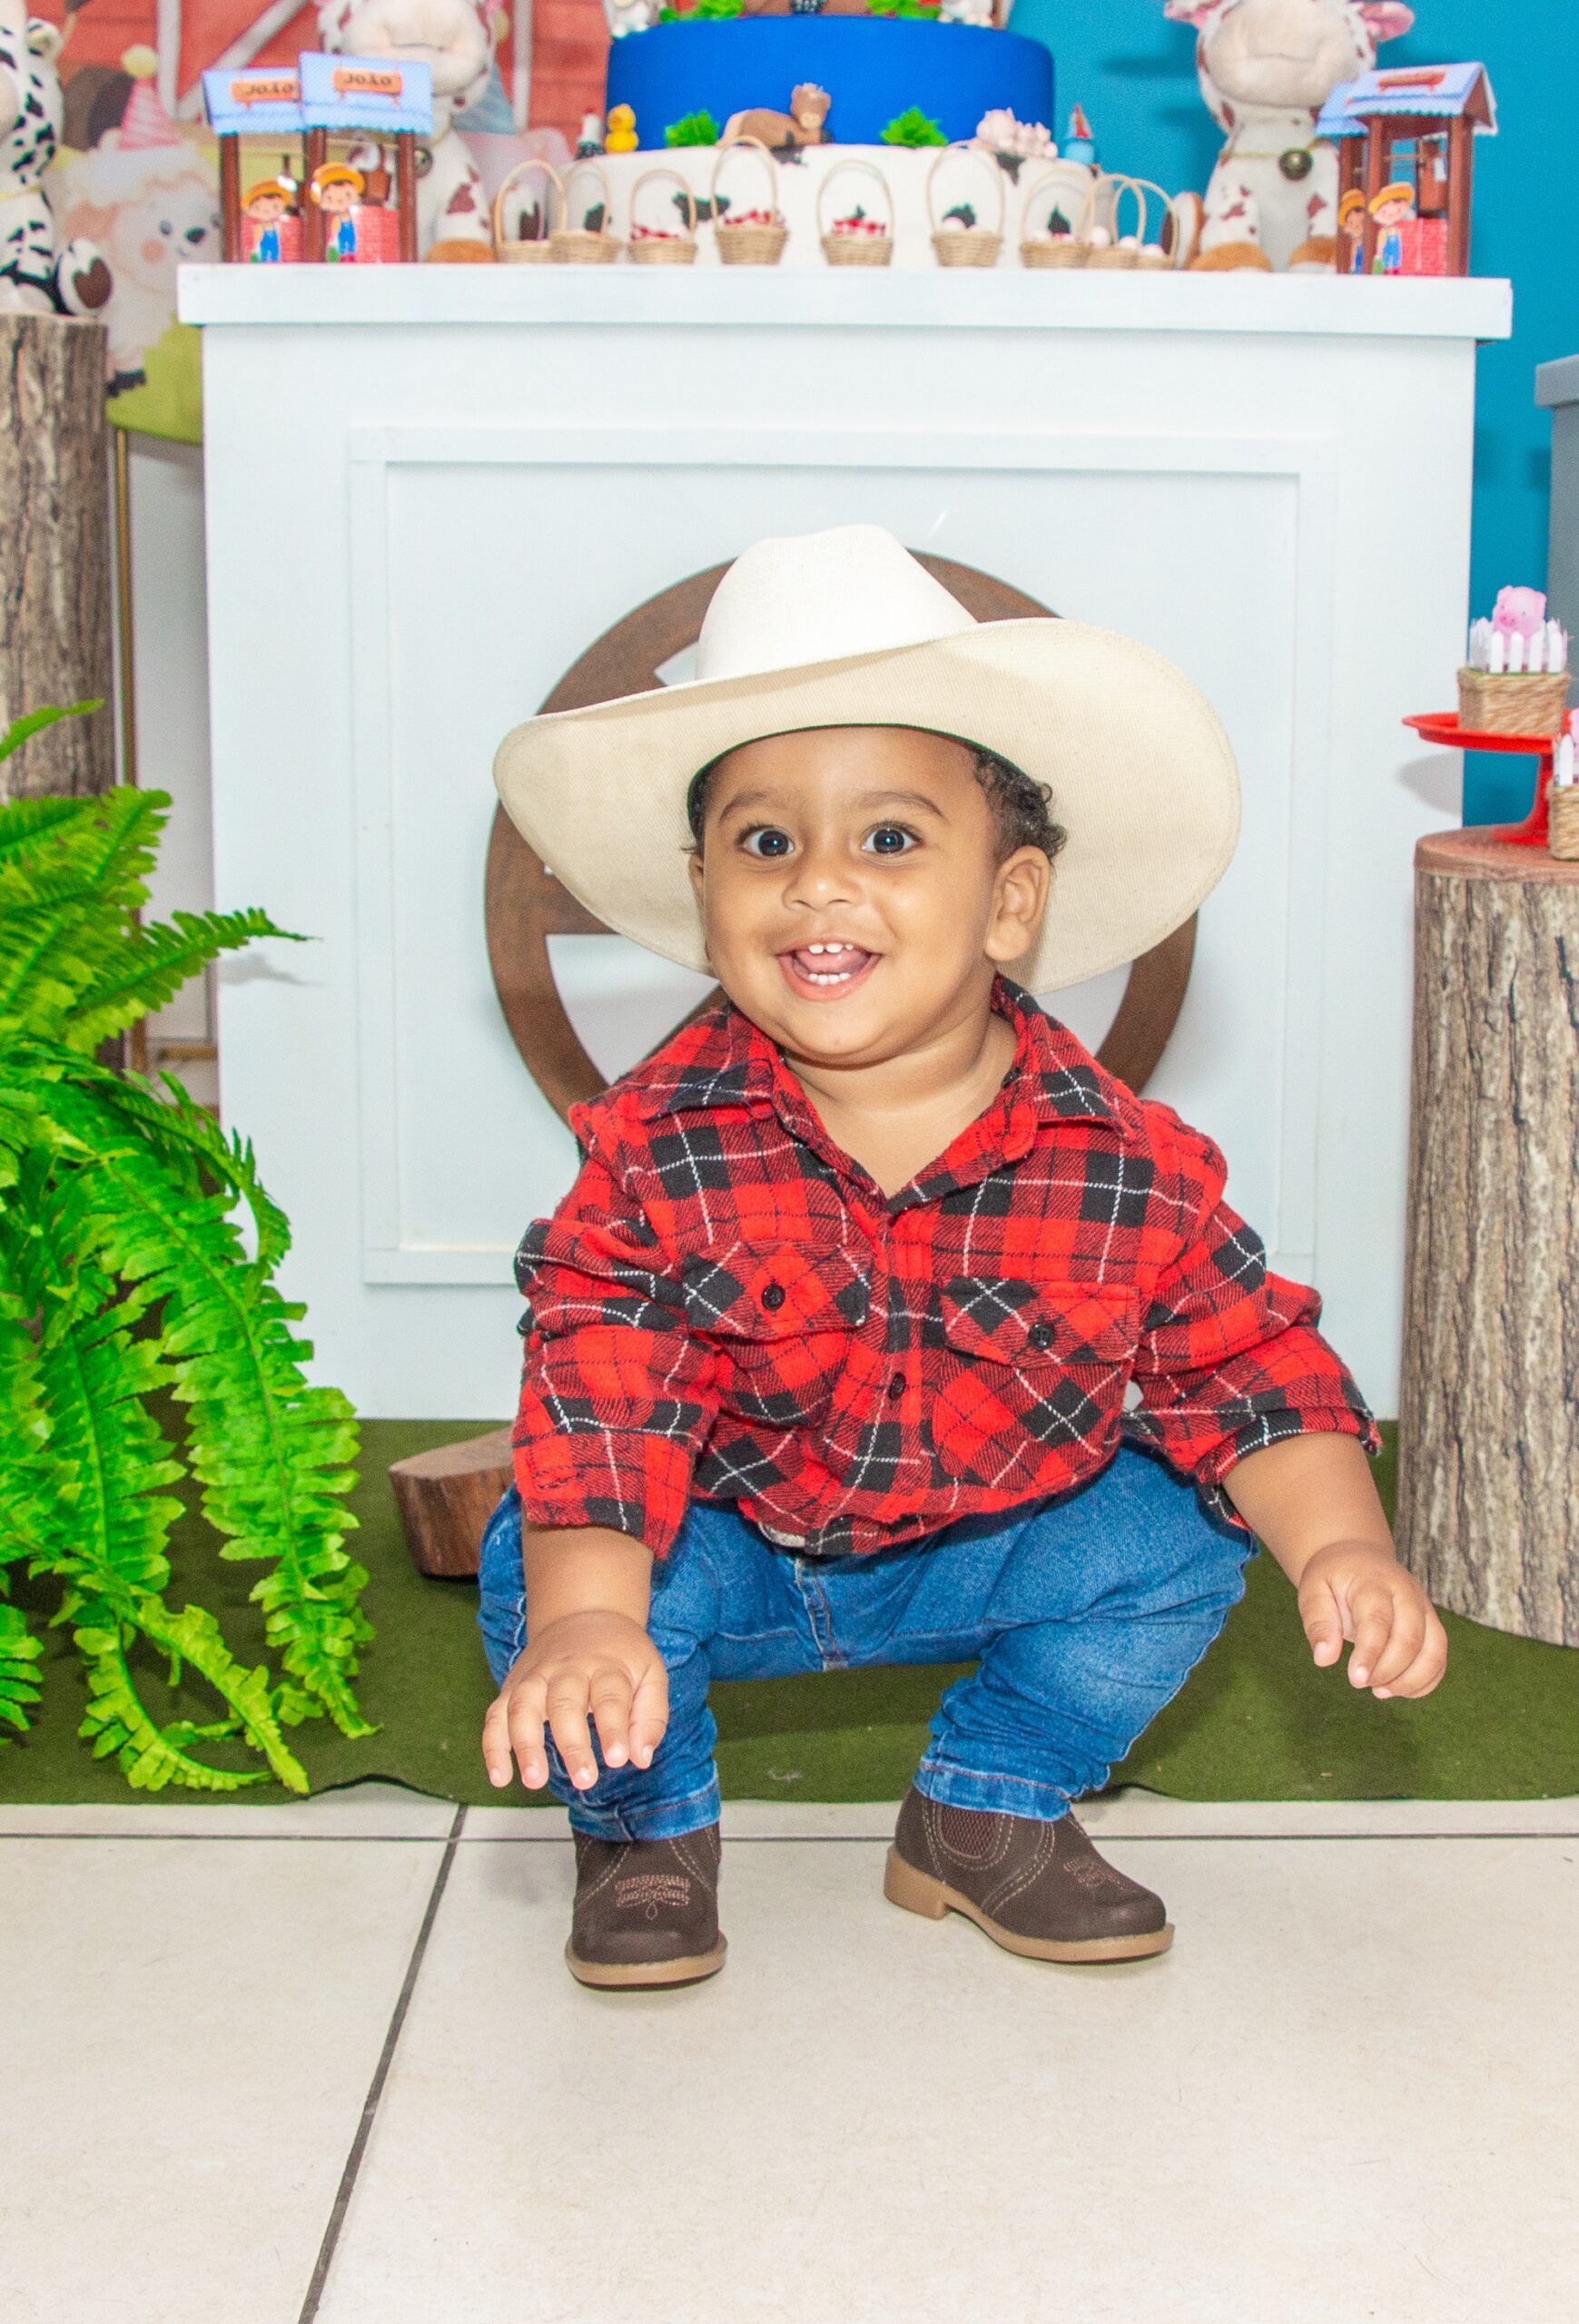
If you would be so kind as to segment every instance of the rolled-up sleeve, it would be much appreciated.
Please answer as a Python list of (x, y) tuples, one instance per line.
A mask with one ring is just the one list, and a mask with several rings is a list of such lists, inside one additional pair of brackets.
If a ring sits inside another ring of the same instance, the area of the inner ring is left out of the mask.
[(1380, 1450), (1379, 1432), (1350, 1374), (1316, 1326), (1322, 1310), (1317, 1292), (1268, 1270), (1263, 1243), (1225, 1200), (1226, 1165), (1217, 1146), (1161, 1108), (1147, 1108), (1165, 1124), (1180, 1224), (1179, 1245), (1159, 1269), (1141, 1324), (1134, 1375), (1141, 1403), (1125, 1416), (1129, 1434), (1155, 1447), (1176, 1468), (1193, 1476), (1204, 1497), (1220, 1514), (1239, 1521), (1220, 1485), (1230, 1470), (1247, 1454), (1291, 1436), (1319, 1433), (1352, 1435), (1373, 1455)]
[(607, 1526), (641, 1540), (660, 1558), (666, 1553), (686, 1515), (695, 1462), (717, 1413), (711, 1391), (715, 1358), (687, 1325), (677, 1282), (668, 1274), (657, 1236), (607, 1161), (591, 1151), (571, 1191), (551, 1217), (533, 1222), (516, 1255), (517, 1281), (527, 1303), (521, 1396), (513, 1437), (515, 1472), (526, 1523), (546, 1528)]

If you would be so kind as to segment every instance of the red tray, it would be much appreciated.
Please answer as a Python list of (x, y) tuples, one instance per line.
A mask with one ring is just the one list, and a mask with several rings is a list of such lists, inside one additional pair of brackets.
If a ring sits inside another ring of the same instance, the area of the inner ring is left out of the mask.
[(1485, 733), (1463, 727), (1456, 711), (1409, 715), (1402, 723), (1419, 733), (1424, 740), (1435, 745), (1476, 751), (1508, 753), (1535, 756), (1540, 762), (1533, 806), (1522, 824), (1491, 827), (1485, 835), (1513, 844), (1545, 847), (1548, 842), (1547, 786), (1551, 776), (1557, 737)]

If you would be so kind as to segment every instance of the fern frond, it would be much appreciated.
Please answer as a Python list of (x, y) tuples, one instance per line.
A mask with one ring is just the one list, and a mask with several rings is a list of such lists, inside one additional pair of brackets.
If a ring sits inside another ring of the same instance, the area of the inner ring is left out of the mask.
[(78, 999), (126, 948), (132, 916), (146, 899), (148, 878), (170, 802), (166, 794), (125, 788), (71, 803), (71, 816), (42, 818), (28, 812), (36, 803), (16, 801), (0, 808), (0, 1019), (25, 1029), (35, 1038), (59, 1037), (67, 1030)]
[(0, 763), (15, 753), (32, 735), (68, 717), (91, 714), (103, 707), (103, 698), (61, 706), (45, 706), (26, 714), (13, 723), (0, 739)]
[(225, 1771), (192, 1757), (183, 1746), (199, 1733), (239, 1732), (264, 1754), (276, 1778), (300, 1795), (310, 1789), (306, 1775), (283, 1740), (266, 1667), (247, 1670), (230, 1654), (217, 1623), (207, 1610), (189, 1605), (176, 1615), (162, 1600), (140, 1598), (128, 1609), (128, 1622), (159, 1650), (195, 1669), (231, 1708), (232, 1717), (212, 1728), (199, 1731), (184, 1719), (159, 1728), (141, 1702), (126, 1659), (121, 1630), (105, 1606), (84, 1606), (74, 1638), (86, 1666), (90, 1704), (78, 1732), (92, 1741), (94, 1757), (114, 1756), (133, 1787), (157, 1791), (173, 1781), (199, 1790), (233, 1791), (266, 1779), (262, 1770)]
[(277, 927), (264, 911), (250, 909), (226, 913), (175, 913), (170, 922), (149, 924), (133, 936), (97, 978), (79, 993), (68, 1037), (72, 1049), (87, 1053), (146, 1014), (163, 1006), (182, 986), (215, 958), (265, 936), (301, 941)]
[[(203, 1514), (227, 1540), (222, 1557), (268, 1560), (272, 1567), (251, 1593), (265, 1612), (265, 1635), (311, 1705), (325, 1709), (348, 1737), (371, 1733), (352, 1691), (360, 1646), (373, 1633), (357, 1603), (368, 1576), (340, 1547), (354, 1521), (343, 1501), (354, 1482), (355, 1417), (339, 1391), (307, 1385), (298, 1361), (311, 1352), (290, 1329), (303, 1311), (285, 1302), (255, 1262), (249, 1266), (231, 1212), (232, 1191), (199, 1196), (172, 1182), (158, 1156), (116, 1137), (113, 1113), (84, 1087), (62, 1085), (55, 1098), (59, 1120), (98, 1156), (93, 1169), (74, 1175), (73, 1217), (79, 1246), (91, 1244), (100, 1265), (162, 1305), (160, 1341), (175, 1398), (188, 1408), (186, 1455), (202, 1491)], [(225, 1147), (231, 1181), (256, 1189), (249, 1158)]]
[(41, 1691), (37, 1670), (43, 1651), (42, 1643), (32, 1635), (21, 1609), (0, 1598), (0, 1725), (25, 1731)]

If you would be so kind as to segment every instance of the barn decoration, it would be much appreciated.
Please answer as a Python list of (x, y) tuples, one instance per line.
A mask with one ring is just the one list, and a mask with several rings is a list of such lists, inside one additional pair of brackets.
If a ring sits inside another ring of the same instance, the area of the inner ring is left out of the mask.
[[(418, 255), (416, 142), (432, 124), (431, 78), (426, 64), (301, 54), (294, 72), (205, 72), (202, 84), (209, 119), (218, 136), (225, 258), (227, 261), (321, 262), (330, 253), (325, 221), (333, 216), (334, 256), (360, 262), (416, 261)], [(242, 138), (263, 144), (282, 161), (278, 172), (242, 188)], [(350, 159), (331, 160), (330, 137), (350, 148)], [(343, 188), (346, 198), (326, 199), (331, 186)]]
[(1475, 135), (1496, 133), (1495, 98), (1485, 67), (1476, 62), (1374, 71), (1333, 91), (1317, 122), (1317, 134), (1337, 148), (1340, 209), (1347, 209), (1355, 232), (1336, 257), (1339, 271), (1413, 275), (1466, 275), (1470, 271), (1470, 228)]

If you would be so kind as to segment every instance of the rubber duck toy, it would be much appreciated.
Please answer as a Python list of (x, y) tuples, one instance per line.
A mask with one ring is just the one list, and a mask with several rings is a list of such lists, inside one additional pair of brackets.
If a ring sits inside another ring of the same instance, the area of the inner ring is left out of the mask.
[(633, 152), (638, 148), (635, 112), (628, 104), (619, 104), (611, 108), (607, 115), (605, 140), (605, 151), (611, 154)]

